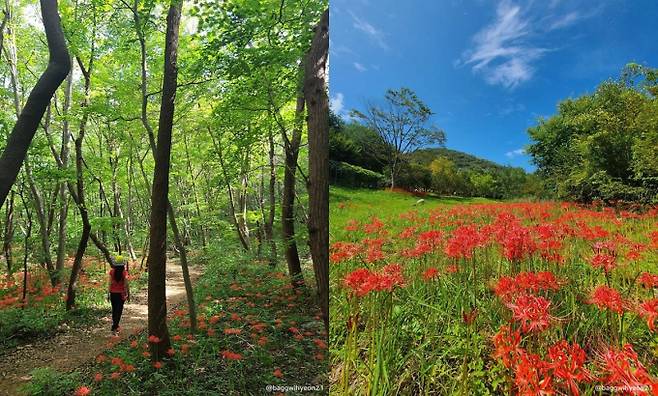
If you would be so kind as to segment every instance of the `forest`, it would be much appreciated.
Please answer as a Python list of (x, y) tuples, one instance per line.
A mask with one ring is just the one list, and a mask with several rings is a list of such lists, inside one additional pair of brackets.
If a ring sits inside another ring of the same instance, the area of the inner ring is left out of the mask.
[[(266, 384), (284, 392), (288, 383), (304, 383), (316, 391), (325, 387), (328, 310), (328, 8), (327, 1), (241, 0), (183, 2), (178, 0), (41, 0), (39, 4), (22, 0), (5, 0), (0, 20), (0, 233), (3, 267), (0, 276), (0, 394), (68, 395), (107, 394), (243, 394), (264, 392)], [(120, 326), (110, 332), (108, 276), (125, 266), (127, 297)]]

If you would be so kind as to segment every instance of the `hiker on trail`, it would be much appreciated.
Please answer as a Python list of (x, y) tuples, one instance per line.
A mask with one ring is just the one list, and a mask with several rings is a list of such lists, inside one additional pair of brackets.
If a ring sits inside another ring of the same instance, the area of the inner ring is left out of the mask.
[(125, 259), (121, 256), (116, 256), (112, 268), (109, 273), (110, 280), (109, 284), (108, 301), (110, 301), (112, 306), (112, 334), (117, 335), (119, 328), (119, 323), (123, 310), (124, 302), (130, 298), (130, 295), (128, 281), (128, 273), (125, 267)]

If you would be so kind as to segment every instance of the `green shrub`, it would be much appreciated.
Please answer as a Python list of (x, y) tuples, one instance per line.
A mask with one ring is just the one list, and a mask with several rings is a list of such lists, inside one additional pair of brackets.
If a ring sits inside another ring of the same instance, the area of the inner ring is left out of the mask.
[(361, 167), (344, 162), (330, 160), (330, 182), (333, 184), (351, 187), (355, 187), (376, 188), (383, 187), (386, 183), (385, 177), (381, 174)]

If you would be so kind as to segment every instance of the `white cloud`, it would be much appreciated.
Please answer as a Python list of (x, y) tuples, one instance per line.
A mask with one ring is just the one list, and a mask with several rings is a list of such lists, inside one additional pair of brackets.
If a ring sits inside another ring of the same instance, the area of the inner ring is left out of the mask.
[(473, 70), (484, 75), (485, 81), (493, 85), (501, 85), (508, 88), (513, 88), (523, 82), (530, 80), (534, 73), (533, 62), (541, 57), (546, 49), (528, 44), (525, 39), (532, 33), (532, 24), (522, 13), (521, 7), (513, 4), (507, 0), (503, 0), (497, 5), (496, 20), (476, 34), (473, 39), (475, 48), (463, 54), (464, 63), (471, 65)]
[(353, 19), (353, 27), (363, 32), (380, 47), (385, 50), (390, 49), (384, 39), (385, 33), (378, 29), (364, 19), (360, 18), (356, 15), (351, 10), (347, 10)]
[(356, 70), (360, 72), (364, 72), (368, 70), (367, 67), (362, 64), (358, 62), (354, 62), (353, 64)]
[(550, 25), (549, 30), (564, 28), (573, 24), (579, 20), (583, 17), (580, 13), (574, 11), (566, 14), (555, 19)]
[(339, 92), (335, 94), (337, 95), (331, 97), (330, 100), (330, 107), (333, 112), (338, 115), (342, 115), (344, 108), (343, 99), (344, 101), (344, 95)]
[(518, 148), (520, 149), (513, 150), (505, 153), (505, 156), (509, 158), (512, 158), (526, 154), (526, 152), (524, 148)]
[[(482, 75), (486, 82), (492, 85), (499, 85), (512, 89), (520, 84), (531, 80), (534, 75), (536, 62), (552, 49), (536, 43), (537, 38), (554, 30), (565, 28), (596, 13), (592, 12), (585, 14), (573, 11), (560, 15), (551, 9), (558, 6), (557, 1), (550, 5), (548, 11), (546, 8), (540, 9), (523, 8), (509, 0), (501, 0), (497, 6), (495, 20), (475, 34), (473, 38), (474, 47), (464, 52), (461, 58), (455, 62), (455, 66), (470, 65), (473, 71)], [(538, 3), (531, 2), (530, 5), (536, 6)]]

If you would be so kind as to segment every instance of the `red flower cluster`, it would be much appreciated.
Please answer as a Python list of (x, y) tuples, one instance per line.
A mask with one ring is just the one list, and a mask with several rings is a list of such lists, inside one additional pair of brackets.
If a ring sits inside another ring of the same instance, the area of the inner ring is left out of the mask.
[(637, 280), (643, 287), (651, 289), (652, 288), (658, 288), (658, 275), (649, 273), (647, 272), (643, 272), (638, 278)]
[(641, 303), (638, 307), (638, 313), (641, 317), (646, 318), (648, 327), (651, 332), (655, 332), (655, 321), (658, 317), (658, 298), (654, 298)]
[(358, 269), (345, 276), (344, 281), (345, 286), (351, 289), (357, 296), (362, 297), (373, 291), (392, 291), (396, 286), (400, 287), (404, 287), (404, 279), (401, 268), (398, 264), (389, 264), (382, 268), (380, 272), (374, 272), (364, 268)]
[(651, 377), (644, 366), (639, 360), (637, 354), (630, 344), (625, 344), (622, 349), (618, 350), (612, 349), (607, 349), (599, 355), (598, 366), (602, 373), (600, 380), (607, 385), (620, 387), (631, 390), (636, 390), (632, 393), (640, 393), (640, 390), (650, 387), (654, 395), (658, 390), (658, 380)]
[(474, 249), (480, 245), (481, 240), (477, 228), (473, 225), (465, 225), (457, 227), (453, 232), (452, 235), (448, 240), (444, 251), (450, 258), (465, 258), (469, 259), (472, 258)]
[(560, 289), (560, 283), (552, 272), (547, 271), (541, 272), (522, 272), (513, 277), (505, 276), (501, 277), (493, 288), (494, 293), (505, 302), (509, 302), (512, 298), (521, 294), (527, 294), (527, 292), (535, 292), (552, 290), (554, 291)]
[(521, 323), (521, 330), (524, 332), (540, 332), (548, 328), (555, 319), (549, 312), (551, 302), (545, 298), (540, 296), (536, 296), (529, 294), (524, 294), (515, 298), (514, 301), (506, 304), (507, 307), (512, 310), (513, 315), (513, 319)]
[(604, 285), (600, 285), (593, 290), (588, 303), (595, 305), (600, 309), (608, 309), (619, 314), (623, 313), (628, 308), (628, 304), (624, 301), (619, 292), (615, 289)]

